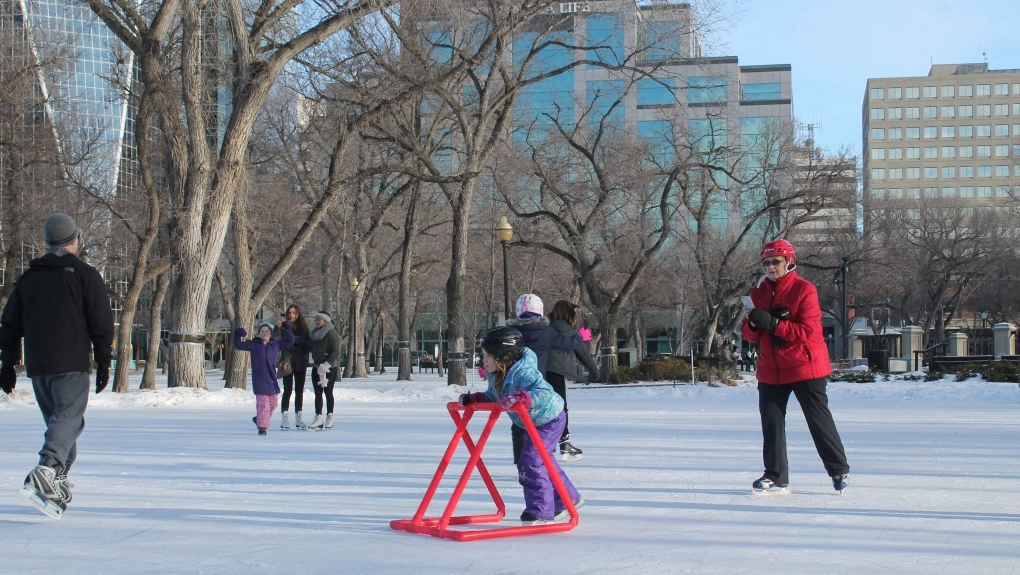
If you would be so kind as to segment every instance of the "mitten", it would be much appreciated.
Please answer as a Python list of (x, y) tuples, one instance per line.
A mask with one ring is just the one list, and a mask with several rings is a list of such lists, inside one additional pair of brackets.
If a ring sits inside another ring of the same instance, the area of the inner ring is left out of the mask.
[(587, 328), (580, 328), (578, 331), (581, 336), (582, 342), (586, 342), (590, 341), (592, 336), (591, 334), (591, 330)]
[(98, 366), (96, 374), (96, 384), (95, 391), (97, 395), (106, 388), (109, 382), (110, 377), (109, 366)]
[(16, 386), (17, 374), (15, 368), (12, 366), (5, 365), (0, 368), (0, 388), (7, 394), (11, 394)]
[(748, 317), (751, 327), (763, 329), (771, 333), (775, 328), (777, 321), (771, 314), (760, 309), (756, 308), (750, 311)]
[(526, 391), (520, 390), (522, 391), (517, 391), (505, 397), (501, 398), (500, 403), (501, 408), (505, 411), (510, 409), (514, 404), (521, 403), (526, 409), (530, 409), (531, 405), (531, 401), (530, 394)]
[(234, 333), (235, 337), (244, 339), (243, 338), (247, 336), (247, 332), (245, 328), (241, 327), (239, 327), (234, 330)]
[(460, 395), (458, 402), (462, 407), (470, 403), (480, 403), (486, 401), (486, 395), (482, 392), (475, 392), (473, 393), (465, 393)]
[(328, 385), (328, 380), (327, 375), (330, 368), (329, 364), (326, 362), (324, 362), (317, 367), (317, 372), (319, 376), (319, 386), (324, 388)]

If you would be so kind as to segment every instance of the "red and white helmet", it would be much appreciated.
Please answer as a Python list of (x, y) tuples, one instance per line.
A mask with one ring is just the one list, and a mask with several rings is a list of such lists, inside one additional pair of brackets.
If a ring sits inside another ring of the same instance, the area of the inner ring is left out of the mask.
[(788, 271), (796, 268), (796, 254), (793, 245), (788, 241), (784, 239), (780, 239), (765, 243), (762, 248), (760, 254), (760, 259), (765, 259), (776, 256), (782, 256), (786, 258)]

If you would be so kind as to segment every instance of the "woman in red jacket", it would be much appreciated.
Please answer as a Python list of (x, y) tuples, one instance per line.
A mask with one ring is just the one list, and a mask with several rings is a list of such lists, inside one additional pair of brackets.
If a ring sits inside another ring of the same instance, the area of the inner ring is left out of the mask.
[(822, 331), (822, 314), (815, 286), (795, 273), (796, 259), (794, 247), (786, 239), (765, 243), (761, 251), (762, 264), (765, 274), (749, 294), (753, 304), (742, 324), (742, 334), (746, 340), (759, 344), (760, 356), (757, 365), (759, 404), (763, 436), (764, 475), (752, 484), (756, 492), (787, 489), (789, 479), (785, 427), (786, 410), (790, 394), (794, 394), (800, 404), (817, 451), (836, 490), (842, 493), (849, 483), (849, 468), (843, 446), (828, 406), (826, 390), (827, 377), (832, 371)]

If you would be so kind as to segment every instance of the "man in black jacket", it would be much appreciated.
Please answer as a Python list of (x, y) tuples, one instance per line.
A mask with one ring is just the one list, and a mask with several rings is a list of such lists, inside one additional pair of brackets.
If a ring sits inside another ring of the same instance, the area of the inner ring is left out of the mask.
[(21, 342), (24, 337), (26, 373), (31, 378), (36, 400), (47, 426), (38, 466), (27, 475), (21, 495), (41, 511), (58, 519), (72, 498), (66, 474), (76, 458), (76, 441), (84, 429), (84, 415), (89, 393), (90, 348), (97, 367), (96, 394), (108, 385), (114, 335), (113, 317), (105, 283), (98, 271), (77, 258), (80, 232), (73, 218), (59, 212), (48, 217), (44, 225), (44, 238), (49, 248), (43, 256), (32, 261), (17, 282), (0, 319), (0, 387), (8, 394), (13, 391), (17, 378), (15, 367), (22, 358)]

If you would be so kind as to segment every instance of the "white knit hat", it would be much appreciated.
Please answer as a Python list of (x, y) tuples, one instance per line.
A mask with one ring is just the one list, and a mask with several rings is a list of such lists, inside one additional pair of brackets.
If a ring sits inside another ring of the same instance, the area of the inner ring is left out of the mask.
[(324, 320), (324, 321), (328, 323), (332, 323), (331, 317), (327, 314), (324, 312), (320, 311), (315, 314), (315, 318), (320, 318)]
[(520, 296), (516, 303), (516, 313), (517, 317), (521, 317), (522, 314), (526, 312), (530, 312), (540, 316), (545, 314), (542, 300), (537, 295), (528, 293)]

